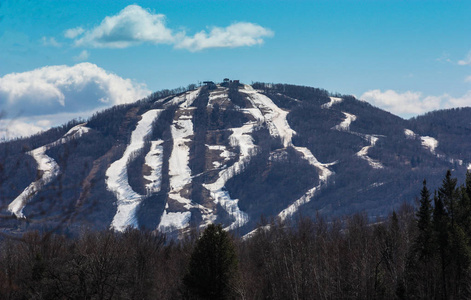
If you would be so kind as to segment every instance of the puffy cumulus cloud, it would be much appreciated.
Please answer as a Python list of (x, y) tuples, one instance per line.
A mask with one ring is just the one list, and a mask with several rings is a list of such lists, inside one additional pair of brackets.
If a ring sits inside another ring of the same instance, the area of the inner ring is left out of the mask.
[(0, 120), (0, 141), (7, 140), (20, 137), (27, 137), (45, 130), (46, 128), (43, 126), (39, 126), (28, 122), (16, 120)]
[(21, 137), (26, 137), (46, 130), (54, 126), (58, 126), (64, 124), (73, 119), (85, 119), (92, 116), (94, 112), (100, 110), (99, 108), (93, 110), (76, 113), (64, 113), (44, 115), (28, 117), (22, 117), (10, 119), (0, 119), (0, 141)]
[(208, 34), (206, 31), (202, 31), (196, 34), (192, 37), (185, 36), (176, 44), (176, 48), (184, 48), (193, 51), (197, 51), (209, 48), (232, 48), (237, 47), (259, 45), (264, 42), (263, 37), (271, 37), (275, 34), (270, 30), (256, 24), (245, 22), (239, 22), (224, 28), (218, 27), (214, 27)]
[(74, 42), (78, 46), (106, 47), (111, 48), (125, 48), (142, 42), (163, 43), (172, 43), (175, 38), (171, 30), (166, 27), (165, 22), (165, 16), (161, 14), (154, 14), (137, 5), (129, 5), (115, 16), (107, 17), (98, 26), (91, 30), (84, 33), (84, 36)]
[(433, 110), (457, 107), (471, 106), (471, 91), (469, 91), (462, 96), (457, 98), (446, 94), (439, 96), (425, 96), (420, 92), (415, 92), (409, 91), (401, 93), (391, 90), (382, 91), (377, 89), (368, 91), (361, 95), (360, 99), (367, 101), (374, 105), (393, 113), (405, 117), (410, 117), (416, 115), (425, 113)]
[(259, 45), (263, 43), (265, 37), (271, 37), (274, 35), (273, 31), (256, 24), (245, 22), (236, 23), (224, 28), (220, 27), (215, 27), (211, 29), (209, 33), (205, 31), (198, 32), (193, 36), (188, 36), (183, 32), (176, 32), (166, 26), (165, 21), (166, 17), (162, 14), (156, 14), (137, 5), (129, 5), (116, 15), (106, 17), (99, 25), (92, 29), (86, 31), (81, 27), (70, 29), (65, 32), (65, 36), (69, 38), (75, 39), (75, 45), (85, 47), (108, 48), (124, 48), (137, 45), (142, 43), (165, 44), (172, 44), (175, 48), (186, 49), (194, 52), (209, 48), (220, 48), (224, 47), (229, 48)]
[(471, 50), (463, 60), (459, 60), (458, 63), (460, 65), (471, 65)]
[(64, 34), (65, 37), (71, 39), (73, 39), (77, 37), (82, 34), (85, 30), (81, 27), (75, 27), (77, 28), (72, 28), (65, 31)]
[(88, 110), (99, 107), (132, 102), (144, 97), (150, 93), (143, 84), (139, 84), (106, 71), (92, 63), (81, 63), (71, 67), (63, 65), (59, 66), (49, 66), (22, 73), (13, 73), (0, 77), (0, 107), (11, 116), (30, 116), (54, 113), (75, 112)]

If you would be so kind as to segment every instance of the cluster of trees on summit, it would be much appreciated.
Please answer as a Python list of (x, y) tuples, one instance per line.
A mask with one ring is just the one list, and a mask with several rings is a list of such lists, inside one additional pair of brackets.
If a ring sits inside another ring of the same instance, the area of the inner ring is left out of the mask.
[(85, 232), (73, 238), (47, 232), (30, 232), (19, 238), (4, 237), (0, 245), (0, 299), (468, 299), (471, 295), (471, 174), (467, 172), (465, 184), (459, 185), (448, 171), (440, 187), (432, 193), (424, 182), (416, 208), (406, 204), (386, 218), (372, 223), (365, 214), (355, 214), (336, 219), (298, 217), (291, 221), (283, 222), (261, 220), (259, 229), (250, 237), (242, 238), (224, 231), (221, 225), (211, 224), (202, 232), (193, 231), (180, 240), (170, 240), (162, 233), (130, 230), (120, 234), (110, 231)]

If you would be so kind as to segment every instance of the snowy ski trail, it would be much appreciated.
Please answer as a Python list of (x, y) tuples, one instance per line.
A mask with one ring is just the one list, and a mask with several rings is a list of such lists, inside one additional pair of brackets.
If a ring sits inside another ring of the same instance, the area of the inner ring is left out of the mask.
[[(252, 116), (256, 120), (247, 122), (243, 126), (236, 128), (231, 128), (232, 133), (229, 137), (229, 142), (231, 147), (239, 147), (240, 151), (239, 156), (239, 160), (230, 166), (224, 168), (219, 172), (217, 180), (211, 184), (202, 184), (209, 192), (215, 204), (219, 204), (228, 214), (234, 218), (234, 222), (224, 229), (231, 230), (242, 226), (248, 222), (248, 216), (245, 212), (241, 211), (238, 205), (239, 200), (231, 198), (228, 191), (224, 187), (227, 181), (231, 178), (242, 172), (250, 161), (253, 155), (257, 154), (257, 147), (253, 142), (251, 134), (260, 123), (263, 117), (259, 110), (256, 108), (254, 109), (241, 109), (241, 111)], [(203, 216), (204, 222), (201, 226), (206, 226), (216, 218), (210, 213)], [(215, 92), (210, 92), (210, 98), (215, 98)], [(217, 145), (208, 145), (209, 148), (213, 147), (217, 147)]]
[(285, 148), (292, 145), (292, 136), (296, 133), (291, 128), (288, 123), (286, 118), (290, 111), (286, 111), (277, 106), (271, 99), (255, 90), (249, 85), (244, 85), (244, 89), (239, 90), (247, 95), (249, 100), (253, 106), (258, 108), (262, 113), (269, 130), (271, 136), (280, 138)]
[(8, 205), (8, 210), (18, 218), (25, 218), (23, 210), (26, 205), (41, 189), (43, 187), (48, 184), (58, 176), (60, 169), (54, 159), (45, 154), (49, 148), (65, 143), (70, 140), (81, 137), (83, 134), (87, 133), (90, 129), (84, 126), (86, 124), (80, 124), (70, 129), (64, 136), (56, 141), (28, 152), (35, 160), (38, 166), (38, 171), (42, 171), (41, 177), (37, 180), (33, 182), (18, 196)]
[(163, 110), (161, 109), (153, 109), (142, 114), (142, 118), (138, 123), (131, 135), (131, 140), (122, 157), (110, 165), (106, 172), (106, 184), (108, 189), (114, 193), (117, 199), (117, 211), (112, 221), (111, 226), (114, 230), (122, 232), (128, 227), (137, 228), (136, 209), (141, 202), (144, 196), (137, 193), (133, 190), (129, 184), (128, 178), (127, 167), (129, 161), (134, 153), (140, 150), (144, 147), (146, 137), (152, 132), (152, 124), (158, 117)]
[[(192, 182), (191, 170), (189, 166), (190, 156), (190, 148), (188, 144), (191, 142), (194, 134), (193, 125), (193, 113), (196, 108), (191, 106), (200, 93), (201, 88), (184, 94), (171, 100), (172, 105), (180, 105), (176, 112), (176, 116), (171, 125), (171, 131), (173, 142), (173, 146), (169, 161), (169, 180), (170, 188), (166, 205), (158, 227), (159, 230), (165, 232), (175, 229), (183, 229), (188, 227), (191, 216), (190, 209), (195, 208), (206, 209), (194, 204), (190, 198), (182, 194), (186, 186)], [(169, 201), (171, 205), (183, 206), (187, 211), (181, 212), (169, 211), (170, 208)]]
[(329, 109), (335, 104), (342, 102), (343, 100), (342, 98), (334, 97), (330, 97), (330, 101), (322, 105), (321, 104), (321, 108)]
[[(341, 123), (333, 127), (332, 129), (340, 131), (348, 132), (355, 135), (359, 136), (371, 144), (364, 147), (356, 153), (356, 157), (357, 156), (366, 161), (367, 161), (370, 166), (375, 169), (380, 169), (384, 167), (379, 161), (375, 160), (368, 156), (368, 150), (374, 147), (378, 139), (378, 136), (365, 134), (351, 131), (350, 128), (351, 123), (357, 119), (356, 115), (345, 112), (341, 112), (344, 114), (345, 118)], [(342, 98), (330, 97), (331, 101), (327, 103), (322, 105), (321, 107), (327, 109), (331, 108), (333, 104), (342, 102)]]
[(151, 141), (151, 147), (149, 151), (145, 157), (145, 163), (151, 170), (149, 175), (144, 175), (143, 178), (150, 182), (145, 185), (148, 195), (153, 194), (159, 192), (161, 188), (162, 169), (163, 161), (163, 140), (158, 140), (156, 141)]
[(282, 109), (275, 104), (271, 99), (255, 90), (250, 86), (245, 85), (242, 91), (247, 95), (254, 106), (258, 108), (263, 114), (266, 123), (272, 136), (281, 138), (284, 147), (292, 147), (297, 151), (302, 154), (302, 158), (309, 162), (309, 164), (315, 167), (319, 173), (319, 184), (310, 189), (300, 198), (293, 202), (290, 206), (279, 213), (278, 217), (283, 220), (297, 212), (300, 206), (309, 202), (310, 202), (316, 191), (320, 190), (328, 181), (328, 180), (334, 173), (328, 168), (329, 164), (324, 164), (319, 162), (308, 148), (294, 146), (292, 142), (292, 138), (296, 133), (290, 126), (287, 120), (287, 116), (289, 112)]
[[(421, 136), (415, 133), (411, 130), (410, 129), (406, 129), (405, 128), (404, 133), (408, 139), (415, 139), (420, 138), (421, 143), (422, 147), (426, 149), (432, 153), (432, 154), (438, 158), (448, 162), (452, 164), (456, 163), (461, 166), (464, 164), (464, 161), (460, 159), (456, 159), (448, 157), (445, 155), (436, 153), (436, 148), (438, 147), (439, 143), (435, 138), (428, 136)], [(469, 171), (471, 164), (471, 163), (470, 163), (467, 168)]]

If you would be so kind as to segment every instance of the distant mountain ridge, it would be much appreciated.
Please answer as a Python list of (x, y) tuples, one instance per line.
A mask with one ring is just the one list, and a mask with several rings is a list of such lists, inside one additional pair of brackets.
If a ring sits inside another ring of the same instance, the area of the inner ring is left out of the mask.
[(73, 122), (29, 138), (0, 143), (0, 198), (3, 216), (1, 226), (6, 232), (31, 229), (56, 228), (73, 233), (84, 227), (122, 231), (129, 227), (179, 233), (212, 223), (222, 223), (226, 229), (245, 234), (257, 227), (261, 217), (287, 219), (297, 214), (335, 216), (365, 211), (372, 218), (385, 215), (405, 201), (412, 203), (419, 192), (422, 180), (426, 178), (430, 186), (438, 186), (446, 171), (451, 168), (460, 179), (471, 166), (471, 107), (433, 112), (407, 121), (351, 96), (333, 95), (322, 89), (292, 85), (255, 83), (250, 86), (228, 81), (217, 85), (194, 86), (175, 94), (170, 91), (158, 92), (135, 103), (117, 106), (96, 114), (85, 123)]

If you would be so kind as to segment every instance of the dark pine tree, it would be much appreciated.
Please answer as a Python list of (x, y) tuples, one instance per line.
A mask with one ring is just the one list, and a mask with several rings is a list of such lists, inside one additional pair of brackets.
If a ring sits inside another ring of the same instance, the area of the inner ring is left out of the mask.
[(237, 278), (238, 262), (234, 245), (228, 233), (222, 229), (221, 225), (210, 224), (205, 230), (200, 238), (197, 242), (190, 259), (189, 270), (183, 281), (188, 291), (189, 299), (230, 299), (234, 296), (235, 282)]
[(419, 260), (423, 261), (427, 261), (429, 260), (433, 250), (432, 240), (433, 236), (432, 219), (432, 215), (433, 211), (430, 197), (430, 193), (426, 185), (426, 179), (423, 182), (423, 187), (421, 191), (420, 208), (416, 215), (417, 217), (417, 226), (419, 231), (417, 238), (415, 242), (415, 246), (419, 256)]

